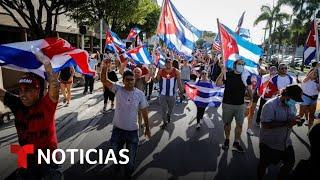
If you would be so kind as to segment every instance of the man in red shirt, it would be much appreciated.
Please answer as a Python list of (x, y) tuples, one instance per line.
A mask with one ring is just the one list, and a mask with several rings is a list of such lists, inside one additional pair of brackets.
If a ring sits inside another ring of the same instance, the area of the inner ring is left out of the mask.
[(52, 69), (49, 58), (38, 50), (35, 54), (38, 60), (43, 64), (46, 71), (48, 83), (49, 83), (49, 89), (47, 93), (44, 97), (40, 97), (41, 92), (40, 84), (40, 80), (38, 76), (32, 73), (28, 73), (19, 80), (19, 96), (17, 96), (5, 91), (4, 89), (0, 89), (0, 99), (5, 105), (9, 107), (15, 116), (15, 126), (17, 130), (18, 139), (20, 146), (30, 144), (34, 145), (35, 151), (35, 155), (28, 155), (27, 163), (27, 169), (18, 169), (17, 174), (17, 178), (26, 179), (40, 179), (44, 178), (55, 179), (62, 179), (62, 174), (58, 169), (58, 165), (54, 164), (37, 164), (37, 149), (42, 149), (45, 153), (47, 149), (53, 150), (57, 149), (57, 140), (55, 122), (54, 116), (55, 114), (59, 96), (59, 83), (57, 79), (57, 75), (54, 75)]

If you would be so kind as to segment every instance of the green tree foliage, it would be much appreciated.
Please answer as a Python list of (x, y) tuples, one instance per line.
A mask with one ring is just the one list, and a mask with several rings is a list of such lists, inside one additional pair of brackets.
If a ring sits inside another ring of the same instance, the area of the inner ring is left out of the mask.
[(206, 41), (202, 38), (201, 38), (196, 41), (196, 45), (198, 48), (202, 48), (202, 47), (205, 42)]
[(131, 27), (137, 26), (150, 33), (155, 30), (160, 13), (160, 8), (154, 3), (150, 0), (89, 0), (85, 3), (80, 6), (73, 9), (68, 15), (72, 18), (76, 20), (81, 24), (92, 26), (96, 24), (102, 18), (110, 26), (113, 31), (117, 33), (122, 37), (126, 35)]
[(202, 34), (204, 38), (213, 39), (216, 35), (216, 33), (209, 31), (203, 31), (203, 34)]
[(36, 39), (43, 38), (48, 36), (52, 36), (56, 30), (58, 16), (65, 13), (74, 7), (76, 4), (80, 6), (84, 3), (84, 0), (39, 0), (35, 1), (27, 0), (0, 0), (0, 5), (4, 10), (5, 12), (0, 14), (10, 16), (17, 25), (22, 28), (28, 28), (32, 39)]

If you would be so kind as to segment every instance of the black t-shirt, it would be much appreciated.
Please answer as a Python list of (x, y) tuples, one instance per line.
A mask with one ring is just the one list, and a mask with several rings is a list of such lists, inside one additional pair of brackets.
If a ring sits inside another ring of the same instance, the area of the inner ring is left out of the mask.
[[(235, 74), (234, 71), (230, 71), (226, 73), (226, 80), (224, 80), (225, 87), (224, 94), (223, 103), (234, 105), (240, 105), (244, 104), (244, 100), (246, 89), (246, 88), (241, 78), (241, 74)], [(248, 82), (247, 82), (249, 86), (252, 83)]]

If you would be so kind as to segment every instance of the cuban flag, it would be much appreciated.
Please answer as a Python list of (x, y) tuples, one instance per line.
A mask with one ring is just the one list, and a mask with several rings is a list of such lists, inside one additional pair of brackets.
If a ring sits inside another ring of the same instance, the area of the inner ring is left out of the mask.
[(123, 49), (125, 52), (126, 47), (125, 43), (118, 37), (118, 35), (110, 30), (109, 29), (106, 33), (106, 37), (105, 48), (109, 50), (114, 53), (118, 53), (122, 51)]
[(157, 66), (164, 66), (165, 64), (166, 55), (162, 52), (160, 47), (157, 47), (155, 51), (155, 57), (154, 64)]
[(126, 53), (126, 46), (124, 42), (118, 37), (118, 35), (110, 30), (109, 29), (106, 33), (106, 37), (105, 48), (112, 52), (116, 54), (118, 60), (122, 63), (124, 63), (128, 57)]
[(186, 83), (185, 88), (187, 96), (197, 105), (195, 106), (204, 107), (208, 107), (206, 106), (213, 107), (218, 107), (221, 105), (223, 97), (224, 89), (225, 88), (219, 87), (210, 82), (202, 82), (198, 81), (195, 83)]
[(258, 92), (261, 96), (262, 97), (266, 99), (272, 98), (276, 93), (277, 93), (278, 89), (274, 83), (270, 80), (267, 81), (263, 82), (262, 82), (258, 89)]
[(234, 61), (240, 56), (244, 61), (245, 63), (245, 70), (251, 73), (258, 74), (259, 58), (263, 55), (263, 51), (261, 48), (254, 44), (246, 40), (231, 30), (227, 27), (220, 23), (218, 26), (220, 30), (220, 38), (222, 42), (222, 46), (223, 54), (226, 66), (228, 68), (232, 69)]
[(174, 6), (170, 0), (165, 0), (162, 7), (162, 11), (161, 15), (157, 29), (157, 34), (164, 42), (168, 48), (175, 51), (180, 52), (189, 56), (190, 56), (195, 48), (195, 42), (202, 36), (202, 32), (190, 24), (178, 11)]
[(21, 42), (0, 45), (0, 66), (11, 69), (19, 71), (28, 72), (32, 72), (41, 76), (41, 77), (45, 77), (45, 70), (42, 64), (36, 59), (35, 55), (31, 52), (31, 47), (38, 48), (47, 56), (51, 59), (51, 63), (54, 72), (58, 72), (65, 67), (74, 66), (76, 70), (80, 73), (90, 75), (95, 75), (95, 71), (91, 69), (88, 63), (89, 57), (88, 53), (84, 50), (74, 48), (68, 42), (63, 39), (59, 38), (47, 38), (33, 41)]
[(135, 27), (133, 28), (131, 28), (130, 32), (127, 37), (127, 40), (130, 41), (134, 41), (137, 36), (141, 31), (139, 28)]
[(133, 49), (127, 51), (126, 54), (130, 57), (128, 58), (132, 58), (136, 64), (151, 64), (152, 60), (152, 58), (146, 47), (143, 45), (144, 46), (139, 46)]
[(317, 52), (316, 43), (317, 39), (316, 35), (317, 25), (316, 20), (313, 20), (310, 31), (309, 33), (305, 44), (303, 56), (304, 62), (307, 65), (314, 59), (316, 58), (316, 50)]

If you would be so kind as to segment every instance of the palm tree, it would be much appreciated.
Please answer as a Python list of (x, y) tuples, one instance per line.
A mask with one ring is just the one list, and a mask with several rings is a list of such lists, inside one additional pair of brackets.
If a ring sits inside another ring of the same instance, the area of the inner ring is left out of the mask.
[[(262, 22), (266, 21), (269, 28), (269, 32), (268, 45), (270, 47), (270, 46), (272, 42), (272, 32), (273, 24), (276, 20), (277, 13), (278, 15), (280, 11), (280, 4), (278, 4), (278, 5), (272, 8), (270, 6), (264, 5), (261, 8), (261, 12), (262, 12), (254, 22), (254, 26), (255, 26), (261, 22)], [(270, 48), (269, 47), (268, 54), (268, 57), (270, 57)], [(276, 23), (275, 24), (276, 26)]]
[[(293, 58), (291, 62), (292, 66), (294, 64), (294, 60), (296, 52), (296, 48), (300, 45), (299, 42), (300, 36), (306, 33), (307, 30), (305, 25), (310, 23), (312, 21), (312, 17), (317, 10), (320, 6), (320, 1), (316, 0), (279, 0), (278, 4), (284, 4), (288, 5), (292, 8), (295, 19), (294, 18), (290, 29), (291, 33), (291, 37), (294, 38), (294, 51)], [(318, 16), (320, 12), (320, 11), (318, 11)]]

